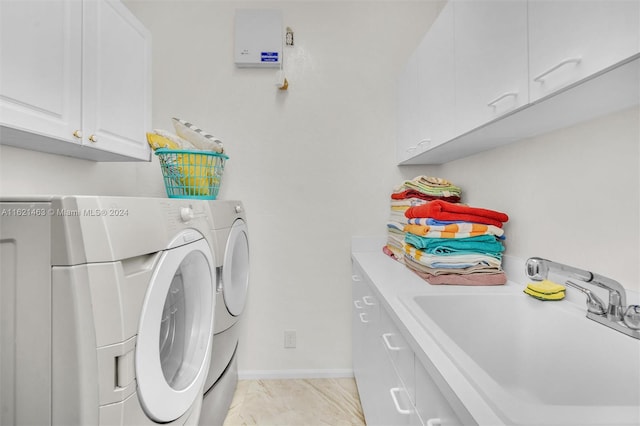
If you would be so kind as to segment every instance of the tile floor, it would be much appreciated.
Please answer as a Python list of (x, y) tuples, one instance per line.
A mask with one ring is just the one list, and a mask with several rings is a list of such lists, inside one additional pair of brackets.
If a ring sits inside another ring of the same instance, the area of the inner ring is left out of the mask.
[(339, 426), (355, 425), (364, 426), (364, 420), (355, 382), (353, 378), (333, 379), (258, 380), (239, 380), (237, 388), (229, 412), (223, 426), (257, 425), (264, 426), (318, 426), (322, 425)]

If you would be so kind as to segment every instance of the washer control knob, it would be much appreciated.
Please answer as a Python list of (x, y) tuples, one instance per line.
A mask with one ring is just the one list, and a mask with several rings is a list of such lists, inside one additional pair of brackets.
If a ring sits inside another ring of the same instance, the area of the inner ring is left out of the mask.
[(242, 211), (243, 210), (241, 205), (236, 205), (235, 208), (235, 212), (237, 213), (241, 213)]
[(182, 221), (184, 222), (188, 222), (194, 219), (195, 216), (192, 208), (188, 207), (182, 207), (180, 211), (180, 216)]

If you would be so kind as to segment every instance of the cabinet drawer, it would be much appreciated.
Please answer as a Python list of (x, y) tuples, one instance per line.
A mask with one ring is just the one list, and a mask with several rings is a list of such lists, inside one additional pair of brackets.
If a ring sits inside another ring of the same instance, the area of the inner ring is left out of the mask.
[(433, 379), (429, 374), (425, 368), (420, 362), (416, 362), (415, 369), (416, 385), (416, 409), (422, 421), (425, 426), (463, 426), (462, 422), (457, 416), (451, 406), (445, 398)]
[(415, 380), (414, 353), (385, 309), (381, 309), (381, 323), (379, 339), (381, 343), (384, 347), (393, 367), (396, 371), (404, 388), (405, 388), (411, 402), (415, 404)]

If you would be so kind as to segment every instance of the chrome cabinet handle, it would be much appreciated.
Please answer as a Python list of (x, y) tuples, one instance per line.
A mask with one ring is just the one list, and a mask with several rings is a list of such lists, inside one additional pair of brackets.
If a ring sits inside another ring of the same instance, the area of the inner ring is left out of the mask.
[(497, 103), (504, 99), (509, 97), (513, 97), (517, 98), (518, 94), (517, 92), (506, 92), (487, 104), (488, 107), (492, 107), (495, 108)]
[(356, 300), (353, 302), (356, 309), (362, 309), (363, 307), (359, 300)]
[(359, 316), (362, 323), (368, 323), (369, 321), (365, 319), (365, 318), (367, 314), (365, 313), (360, 313)]
[(535, 77), (533, 81), (537, 82), (541, 82), (547, 76), (565, 65), (572, 63), (579, 64), (582, 58), (578, 57), (574, 57), (572, 58), (567, 58), (563, 60), (559, 63), (547, 70)]
[(425, 426), (441, 426), (441, 419), (439, 418), (430, 418), (432, 419), (428, 419)]
[(361, 281), (361, 277), (355, 274), (353, 275), (352, 276), (352, 281), (356, 282), (360, 282)]
[(397, 398), (396, 394), (403, 390), (400, 388), (396, 387), (390, 389), (390, 394), (395, 407), (398, 413), (408, 415), (412, 413), (413, 412), (409, 409), (405, 409), (401, 408)]

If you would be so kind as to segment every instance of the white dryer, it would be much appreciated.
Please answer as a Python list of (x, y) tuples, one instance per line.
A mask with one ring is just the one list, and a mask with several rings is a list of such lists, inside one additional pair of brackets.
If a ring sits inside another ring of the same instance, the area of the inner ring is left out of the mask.
[(162, 423), (174, 425), (197, 424), (201, 410), (203, 387), (210, 366), (212, 332), (215, 318), (216, 259), (204, 237), (209, 233), (207, 201), (149, 198), (60, 196), (1, 199), (0, 204), (0, 247), (1, 251), (0, 306), (3, 327), (0, 336), (0, 394), (2, 398), (0, 424), (97, 424), (138, 425)]
[(249, 240), (247, 222), (242, 201), (209, 201), (211, 229), (209, 241), (218, 261), (218, 282), (216, 300), (216, 311), (213, 342), (213, 355), (204, 390), (204, 398), (200, 420), (200, 426), (218, 426), (223, 423), (229, 409), (237, 383), (238, 377), (236, 360), (240, 328), (239, 322), (245, 306), (249, 283)]

